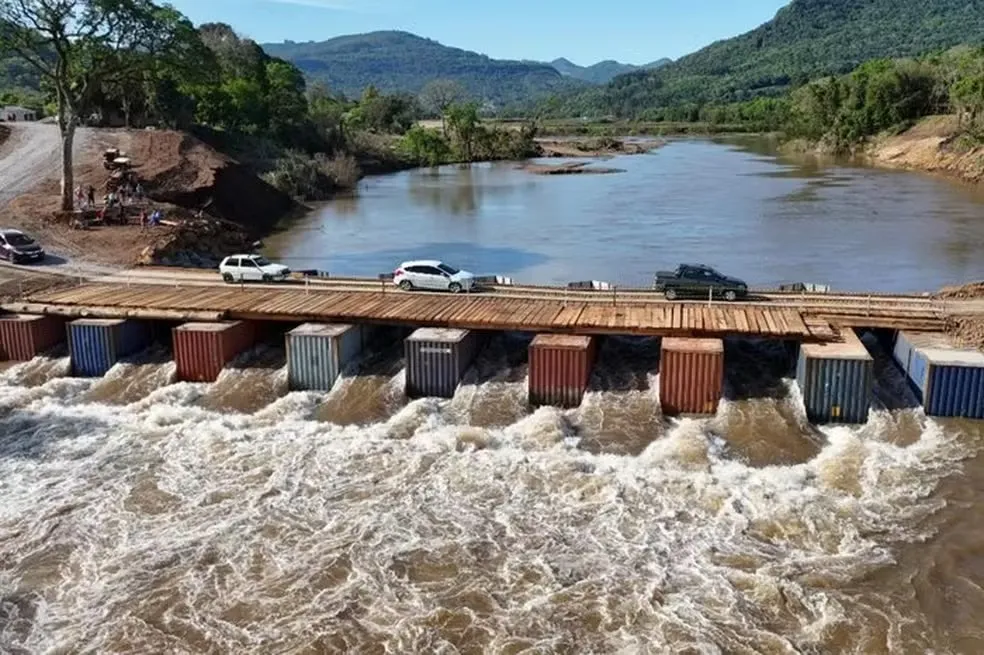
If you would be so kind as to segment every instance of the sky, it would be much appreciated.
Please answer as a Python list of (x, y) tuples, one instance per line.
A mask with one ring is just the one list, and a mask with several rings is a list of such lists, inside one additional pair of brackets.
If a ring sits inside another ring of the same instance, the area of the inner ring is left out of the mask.
[(256, 42), (319, 41), (342, 35), (380, 30), (404, 30), (456, 47), (476, 51), (495, 58), (547, 61), (563, 56), (582, 66), (609, 58), (638, 65), (665, 57), (678, 58), (717, 40), (741, 34), (772, 18), (788, 0), (551, 0), (341, 0), (169, 0), (195, 23), (224, 22)]

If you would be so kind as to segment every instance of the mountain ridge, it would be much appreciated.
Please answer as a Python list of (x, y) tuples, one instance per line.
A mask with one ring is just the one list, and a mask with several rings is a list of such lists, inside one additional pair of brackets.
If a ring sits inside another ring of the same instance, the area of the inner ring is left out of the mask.
[(260, 45), (268, 54), (291, 61), (310, 79), (323, 81), (334, 90), (354, 97), (371, 85), (384, 92), (400, 92), (416, 94), (430, 81), (436, 79), (452, 79), (458, 81), (474, 99), (495, 105), (501, 105), (583, 87), (588, 83), (565, 76), (546, 63), (495, 59), (475, 52), (442, 44), (438, 41), (400, 30), (388, 30), (341, 36), (324, 41), (270, 43)]
[(844, 73), (871, 59), (913, 57), (963, 44), (984, 42), (984, 12), (967, 0), (793, 0), (777, 12), (774, 18), (745, 33), (729, 39), (720, 40), (654, 71), (633, 71), (613, 79), (601, 95), (601, 110), (621, 115), (637, 114), (644, 108), (741, 101), (764, 95), (777, 95), (810, 79)]

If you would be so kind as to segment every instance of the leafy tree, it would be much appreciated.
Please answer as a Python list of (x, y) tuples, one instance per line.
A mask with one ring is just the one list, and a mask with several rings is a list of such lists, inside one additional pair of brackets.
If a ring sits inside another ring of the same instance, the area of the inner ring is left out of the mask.
[(474, 144), (479, 131), (478, 104), (473, 103), (455, 104), (446, 109), (446, 122), (454, 143), (464, 161), (472, 161)]
[(436, 115), (440, 116), (442, 121), (442, 133), (447, 137), (447, 129), (445, 118), (448, 108), (454, 104), (460, 102), (466, 97), (467, 93), (464, 88), (459, 82), (449, 79), (439, 79), (430, 81), (421, 91), (419, 97), (420, 101), (424, 108)]
[(73, 190), (72, 151), (76, 127), (91, 108), (94, 97), (107, 85), (118, 84), (146, 66), (147, 58), (160, 55), (172, 49), (185, 30), (186, 20), (172, 9), (158, 7), (148, 0), (0, 0), (0, 53), (16, 55), (31, 65), (54, 92), (62, 144), (61, 204), (64, 211), (73, 209)]
[(450, 147), (446, 139), (438, 132), (416, 125), (409, 129), (398, 144), (398, 149), (413, 161), (421, 165), (436, 166), (447, 161), (451, 153)]

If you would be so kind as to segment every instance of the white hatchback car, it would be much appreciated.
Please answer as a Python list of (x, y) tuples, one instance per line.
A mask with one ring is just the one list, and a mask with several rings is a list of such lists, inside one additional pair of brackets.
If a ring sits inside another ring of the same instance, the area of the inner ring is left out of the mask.
[(448, 291), (455, 293), (473, 290), (475, 283), (475, 278), (473, 274), (467, 271), (456, 269), (438, 260), (420, 260), (403, 262), (394, 273), (394, 283), (407, 292), (415, 289)]
[(290, 271), (288, 267), (278, 264), (272, 263), (260, 255), (234, 255), (225, 258), (220, 264), (219, 270), (223, 280), (229, 283), (241, 281), (255, 281), (264, 282), (281, 281), (288, 278)]

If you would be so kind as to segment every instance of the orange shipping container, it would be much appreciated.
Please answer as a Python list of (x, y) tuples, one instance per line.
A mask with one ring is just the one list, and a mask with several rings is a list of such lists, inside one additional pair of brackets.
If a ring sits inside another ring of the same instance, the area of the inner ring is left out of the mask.
[(660, 401), (664, 415), (691, 414), (715, 414), (722, 394), (724, 374), (724, 353), (723, 342), (719, 339), (663, 338), (662, 343), (659, 381)]
[(576, 407), (580, 405), (589, 382), (597, 351), (597, 341), (595, 337), (546, 334), (542, 334), (535, 337), (529, 348), (529, 401), (533, 406), (548, 405), (563, 407)]
[(226, 364), (254, 344), (255, 338), (255, 330), (252, 323), (239, 321), (218, 323), (189, 323), (173, 328), (173, 348), (178, 380), (192, 382), (215, 382)]
[(0, 361), (28, 361), (65, 340), (65, 330), (64, 319), (52, 316), (28, 315), (0, 315)]

